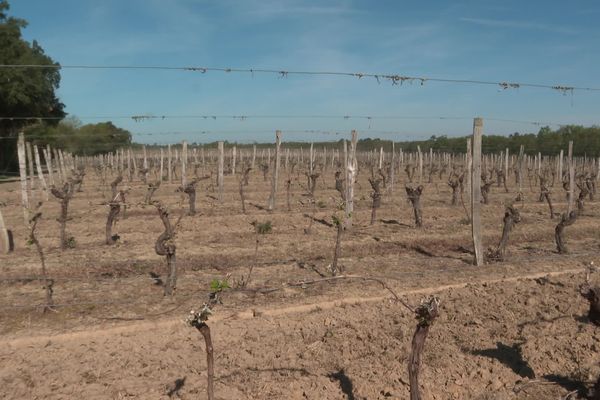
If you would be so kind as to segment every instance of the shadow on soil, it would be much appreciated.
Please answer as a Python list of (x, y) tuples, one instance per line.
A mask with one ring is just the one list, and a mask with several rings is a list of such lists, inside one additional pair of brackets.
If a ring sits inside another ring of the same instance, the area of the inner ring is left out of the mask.
[(577, 390), (579, 394), (587, 396), (588, 389), (584, 383), (564, 376), (552, 374), (548, 374), (543, 376), (544, 379), (550, 382), (556, 383), (558, 385), (562, 387), (566, 390), (570, 392)]
[(185, 384), (186, 377), (182, 377), (184, 378), (179, 378), (175, 380), (173, 384), (168, 386), (168, 389), (167, 394), (170, 398), (174, 396), (174, 395), (178, 397), (179, 397), (179, 390), (181, 390)]
[(355, 400), (353, 392), (353, 384), (350, 378), (345, 374), (344, 369), (338, 371), (327, 375), (330, 379), (339, 381), (340, 387), (342, 391), (346, 396), (348, 400)]
[(535, 378), (535, 373), (529, 365), (523, 358), (520, 346), (520, 344), (513, 344), (512, 346), (508, 346), (498, 341), (495, 348), (469, 351), (472, 355), (478, 355), (491, 358), (496, 359), (520, 376), (524, 378)]

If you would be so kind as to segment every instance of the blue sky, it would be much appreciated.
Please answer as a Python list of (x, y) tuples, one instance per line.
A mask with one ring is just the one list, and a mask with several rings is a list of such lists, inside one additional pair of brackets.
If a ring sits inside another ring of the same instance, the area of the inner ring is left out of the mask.
[[(12, 0), (10, 14), (26, 19), (30, 24), (23, 33), (28, 40), (37, 39), (51, 57), (62, 64), (194, 66), (366, 72), (449, 78), (542, 83), (600, 87), (600, 23), (600, 4), (595, 0), (550, 1), (546, 0), (397, 1), (195, 0)], [(69, 113), (76, 116), (161, 115), (338, 115), (464, 117), (460, 119), (268, 119), (172, 119), (135, 122), (129, 119), (113, 119), (114, 123), (135, 133), (155, 133), (135, 136), (136, 141), (149, 143), (160, 142), (230, 140), (244, 142), (273, 140), (275, 129), (284, 130), (284, 140), (336, 140), (341, 138), (294, 131), (319, 130), (347, 133), (356, 128), (361, 137), (382, 137), (403, 140), (445, 134), (452, 136), (470, 133), (473, 116), (592, 125), (600, 122), (600, 92), (575, 92), (574, 97), (546, 89), (501, 90), (493, 86), (473, 86), (430, 82), (398, 86), (363, 78), (259, 75), (208, 72), (117, 70), (63, 70), (59, 94)], [(487, 120), (484, 132), (504, 134), (538, 130), (537, 126)], [(81, 118), (85, 123), (98, 121)], [(379, 132), (396, 131), (393, 135)]]

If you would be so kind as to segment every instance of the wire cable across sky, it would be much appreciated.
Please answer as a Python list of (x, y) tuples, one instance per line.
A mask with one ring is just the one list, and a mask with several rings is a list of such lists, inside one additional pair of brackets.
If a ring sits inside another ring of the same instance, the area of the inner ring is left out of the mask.
[[(310, 119), (369, 120), (472, 120), (474, 117), (462, 116), (441, 116), (381, 115), (273, 115), (212, 115), (208, 114), (188, 115), (160, 115), (146, 114), (144, 115), (113, 115), (91, 116), (81, 116), (77, 118), (85, 120), (91, 120), (93, 119), (102, 120), (130, 119), (139, 122), (150, 120), (185, 119), (198, 119), (211, 120), (226, 119), (243, 121), (249, 119)], [(518, 123), (519, 124), (540, 126), (544, 125), (553, 126), (560, 126), (568, 124), (554, 122), (526, 120), (518, 120), (483, 116), (484, 120), (502, 122)], [(62, 120), (64, 117), (24, 116), (0, 116), (0, 120)]]
[(576, 86), (564, 84), (547, 84), (507, 81), (503, 81), (468, 79), (458, 79), (439, 77), (411, 76), (398, 74), (350, 72), (334, 71), (312, 71), (256, 68), (234, 68), (191, 66), (129, 65), (70, 65), (50, 64), (46, 65), (36, 64), (0, 64), (0, 69), (67, 69), (90, 70), (153, 70), (198, 72), (204, 74), (212, 72), (260, 74), (273, 74), (283, 78), (293, 75), (318, 76), (333, 76), (359, 78), (373, 78), (379, 83), (387, 81), (394, 85), (401, 85), (405, 83), (416, 83), (422, 85), (428, 82), (475, 85), (487, 85), (496, 86), (502, 89), (537, 88), (554, 90), (564, 94), (571, 94), (575, 91), (588, 91), (593, 92), (600, 91), (600, 87), (584, 86)]

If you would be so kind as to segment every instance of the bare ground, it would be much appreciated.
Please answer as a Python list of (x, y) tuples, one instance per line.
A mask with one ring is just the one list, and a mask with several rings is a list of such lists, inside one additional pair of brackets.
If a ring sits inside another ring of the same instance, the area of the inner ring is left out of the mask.
[[(27, 247), (16, 183), (0, 185), (5, 219), (14, 232), (18, 247), (13, 254), (0, 256), (0, 292), (0, 394), (5, 398), (107, 399), (134, 398), (205, 398), (205, 355), (201, 335), (181, 322), (189, 310), (204, 303), (210, 280), (230, 273), (235, 281), (254, 263), (254, 233), (250, 222), (272, 220), (273, 234), (262, 236), (250, 291), (228, 292), (211, 325), (216, 351), (217, 399), (403, 399), (408, 397), (406, 362), (416, 321), (377, 284), (360, 281), (343, 281), (290, 288), (283, 284), (325, 276), (333, 254), (335, 230), (327, 225), (338, 201), (331, 177), (319, 182), (316, 195), (319, 204), (310, 235), (303, 232), (309, 224), (310, 207), (296, 176), (290, 213), (285, 210), (285, 191), (280, 192), (277, 211), (270, 213), (262, 209), (268, 196), (267, 185), (257, 173), (248, 188), (248, 215), (241, 214), (236, 178), (226, 177), (226, 201), (221, 206), (205, 183), (198, 190), (198, 216), (184, 217), (177, 240), (180, 275), (176, 297), (167, 300), (148, 273), (165, 274), (164, 260), (154, 253), (154, 241), (163, 230), (153, 206), (141, 206), (145, 188), (136, 181), (127, 200), (132, 204), (114, 231), (122, 237), (115, 247), (103, 244), (107, 193), (90, 171), (82, 190), (73, 200), (67, 229), (76, 239), (77, 247), (63, 252), (58, 249), (58, 204), (52, 199), (44, 205), (39, 237), (47, 253), (50, 275), (55, 281), (56, 313), (41, 314), (35, 306), (44, 302), (40, 281), (28, 279), (39, 275), (39, 262), (34, 249)], [(527, 189), (521, 211), (523, 219), (510, 236), (508, 261), (476, 268), (471, 263), (470, 229), (461, 206), (449, 207), (450, 193), (445, 183), (427, 184), (423, 197), (424, 229), (413, 229), (412, 213), (400, 183), (384, 200), (376, 226), (369, 226), (370, 202), (366, 177), (360, 179), (354, 229), (344, 236), (341, 261), (348, 274), (379, 276), (414, 305), (426, 294), (435, 293), (442, 299), (442, 312), (426, 344), (422, 378), (425, 399), (557, 399), (578, 388), (583, 395), (585, 387), (600, 374), (600, 332), (585, 320), (586, 304), (578, 294), (585, 264), (597, 259), (600, 237), (597, 202), (588, 202), (584, 215), (566, 231), (570, 255), (557, 255), (553, 239), (555, 222), (549, 219), (547, 205), (537, 202), (537, 192)], [(484, 242), (493, 247), (499, 239), (504, 206), (514, 195), (494, 186), (490, 204), (483, 208)], [(163, 184), (154, 197), (168, 204), (177, 218), (182, 202), (173, 185)], [(563, 190), (557, 187), (553, 195), (557, 209), (565, 209)], [(258, 289), (279, 288), (275, 292), (259, 293)]]

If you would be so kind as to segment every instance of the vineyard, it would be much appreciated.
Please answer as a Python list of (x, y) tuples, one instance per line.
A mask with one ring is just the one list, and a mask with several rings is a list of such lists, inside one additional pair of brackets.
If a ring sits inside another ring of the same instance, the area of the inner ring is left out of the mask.
[(2, 183), (2, 232), (0, 326), (0, 378), (8, 398), (203, 398), (208, 389), (209, 398), (370, 399), (468, 399), (521, 399), (592, 398), (600, 371), (598, 352), (599, 274), (593, 269), (600, 243), (598, 202), (595, 198), (599, 164), (597, 159), (572, 157), (568, 151), (552, 156), (530, 155), (522, 148), (520, 154), (481, 154), (481, 120), (476, 120), (472, 139), (463, 155), (425, 149), (414, 152), (357, 150), (356, 133), (340, 147), (287, 149), (279, 131), (272, 149), (180, 145), (136, 151), (127, 148), (94, 157), (79, 157), (19, 140), (21, 179)]

